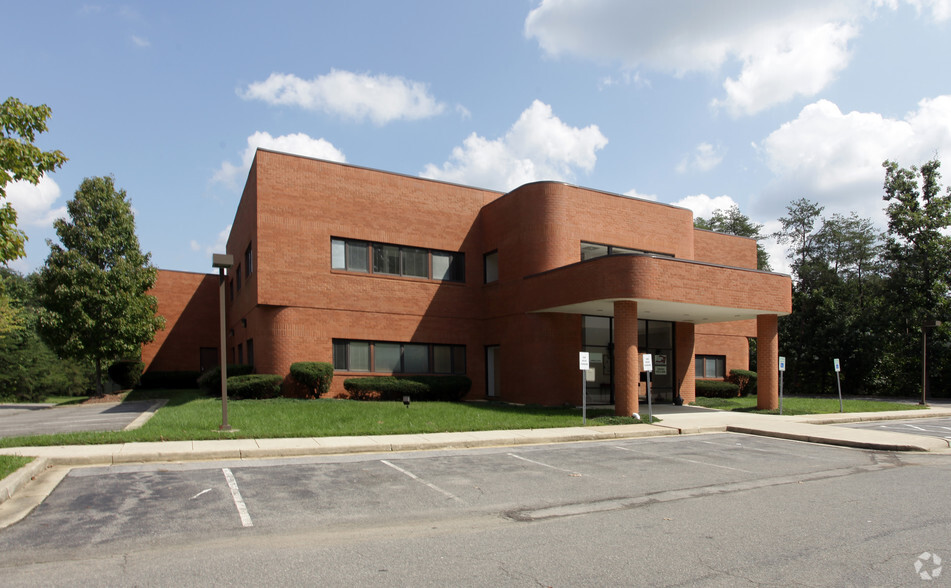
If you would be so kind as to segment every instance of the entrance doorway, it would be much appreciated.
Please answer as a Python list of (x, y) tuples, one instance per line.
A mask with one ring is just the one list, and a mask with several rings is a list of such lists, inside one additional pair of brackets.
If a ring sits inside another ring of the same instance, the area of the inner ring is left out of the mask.
[[(586, 382), (587, 401), (591, 404), (613, 404), (615, 400), (614, 389), (614, 318), (610, 317), (583, 315), (582, 349), (589, 353), (590, 366), (594, 373), (594, 380)], [(652, 400), (662, 402), (673, 402), (675, 395), (674, 323), (666, 321), (638, 320), (638, 350), (640, 354), (650, 353), (653, 357), (654, 370), (651, 376)], [(640, 390), (641, 398), (646, 402), (646, 385), (642, 385)], [(646, 376), (642, 372), (642, 376), (646, 382)]]

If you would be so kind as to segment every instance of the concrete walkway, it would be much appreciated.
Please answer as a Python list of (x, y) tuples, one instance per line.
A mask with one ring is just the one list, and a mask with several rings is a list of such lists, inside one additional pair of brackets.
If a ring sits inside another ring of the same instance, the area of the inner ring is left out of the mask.
[[(69, 446), (0, 448), (0, 454), (36, 457), (34, 461), (0, 482), (0, 528), (19, 520), (39, 504), (71, 467), (139, 463), (270, 458), (501, 446), (624, 439), (683, 434), (734, 432), (873, 450), (951, 453), (947, 439), (868, 429), (836, 427), (836, 423), (894, 419), (951, 417), (951, 405), (932, 406), (926, 410), (795, 416), (783, 416), (723, 411), (690, 406), (657, 405), (652, 413), (663, 420), (655, 425), (624, 425), (522, 430), (372, 436), (268, 439), (236, 439)], [(20, 491), (35, 478), (35, 483)]]

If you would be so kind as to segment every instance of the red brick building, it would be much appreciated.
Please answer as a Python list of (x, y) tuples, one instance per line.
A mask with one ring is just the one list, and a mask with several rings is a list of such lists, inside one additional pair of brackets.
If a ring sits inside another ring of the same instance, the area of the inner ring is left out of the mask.
[[(336, 369), (332, 393), (343, 394), (343, 380), (351, 376), (390, 374), (465, 374), (474, 382), (468, 398), (554, 405), (582, 403), (579, 351), (589, 351), (588, 402), (616, 403), (618, 415), (634, 413), (644, 392), (640, 353), (653, 355), (652, 391), (659, 401), (677, 398), (692, 402), (696, 377), (721, 378), (733, 368), (748, 369), (748, 337), (758, 337), (760, 405), (775, 405), (777, 390), (777, 317), (791, 312), (791, 278), (757, 270), (755, 241), (694, 229), (690, 210), (555, 182), (536, 182), (502, 193), (258, 149), (235, 217), (226, 250), (236, 260), (227, 277), (228, 357), (239, 363), (254, 363), (256, 373), (287, 374), (293, 361), (332, 361)], [(150, 370), (197, 369), (216, 346), (217, 277), (162, 271), (154, 292), (168, 326), (142, 353)]]

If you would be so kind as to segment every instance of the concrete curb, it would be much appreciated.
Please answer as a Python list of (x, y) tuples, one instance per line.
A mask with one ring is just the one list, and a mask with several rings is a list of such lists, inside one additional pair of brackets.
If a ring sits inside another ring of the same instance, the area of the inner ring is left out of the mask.
[[(821, 431), (821, 425), (791, 423), (793, 427), (775, 427), (766, 428), (747, 425), (728, 425), (726, 430), (733, 432), (823, 444), (865, 449), (887, 451), (920, 452), (940, 451), (949, 449), (949, 442), (943, 438), (910, 435), (895, 433), (876, 432), (876, 439), (871, 439), (866, 436), (856, 435), (849, 430), (834, 430)], [(817, 431), (811, 427), (820, 427)]]
[(33, 479), (46, 470), (49, 465), (49, 460), (44, 457), (36, 457), (33, 461), (21, 467), (11, 474), (0, 480), (0, 504), (13, 497), (14, 494)]
[(139, 429), (152, 418), (158, 409), (164, 407), (167, 403), (169, 399), (160, 399), (153, 402), (152, 405), (145, 410), (128, 425), (122, 430), (126, 431)]

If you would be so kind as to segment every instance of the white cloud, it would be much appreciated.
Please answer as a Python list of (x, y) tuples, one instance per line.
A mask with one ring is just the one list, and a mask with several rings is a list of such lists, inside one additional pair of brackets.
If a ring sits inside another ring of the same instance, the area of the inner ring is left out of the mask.
[(632, 2), (628, 0), (545, 0), (526, 17), (525, 34), (553, 56), (572, 54), (599, 61), (618, 62), (625, 68), (646, 67), (680, 76), (690, 72), (719, 72), (726, 64), (739, 63), (740, 75), (724, 80), (725, 97), (714, 101), (714, 106), (722, 108), (734, 115), (752, 114), (798, 95), (813, 96), (829, 84), (849, 62), (848, 44), (858, 33), (858, 22), (873, 15), (877, 0), (799, 0), (795, 2), (750, 2), (746, 0), (724, 0), (649, 2)]
[(609, 142), (596, 125), (579, 128), (567, 125), (554, 115), (550, 106), (535, 99), (503, 137), (491, 141), (474, 133), (464, 140), (463, 145), (453, 149), (450, 159), (440, 167), (434, 164), (427, 164), (421, 175), (425, 177), (486, 188), (507, 191), (526, 183), (539, 180), (571, 180), (578, 169), (589, 172), (594, 168), (597, 158), (596, 152)]
[(700, 143), (697, 146), (693, 155), (684, 157), (675, 169), (679, 173), (684, 173), (691, 171), (707, 172), (713, 169), (721, 163), (724, 157), (724, 151), (721, 147), (716, 147), (708, 143)]
[(904, 167), (921, 164), (938, 154), (951, 154), (951, 94), (920, 101), (917, 110), (910, 112), (902, 119), (888, 118), (873, 112), (842, 112), (835, 103), (824, 100), (805, 106), (795, 120), (786, 123), (767, 137), (760, 147), (769, 167), (777, 177), (774, 189), (788, 195), (787, 202), (802, 196), (823, 203), (827, 213), (853, 211), (881, 222), (883, 218), (881, 197), (884, 174), (881, 165), (884, 160), (894, 160)]
[(230, 223), (228, 226), (218, 233), (215, 243), (211, 245), (202, 244), (195, 240), (190, 240), (190, 247), (192, 251), (202, 253), (208, 257), (216, 253), (222, 253), (226, 252), (227, 242), (231, 232), (232, 226)]
[(310, 110), (320, 111), (359, 121), (369, 119), (379, 126), (398, 119), (412, 120), (423, 119), (441, 114), (447, 108), (431, 95), (426, 84), (394, 76), (361, 74), (331, 69), (330, 73), (309, 80), (304, 80), (292, 74), (273, 73), (264, 81), (252, 83), (243, 91), (238, 91), (241, 97), (248, 100), (261, 100), (273, 105), (291, 105)]
[(145, 48), (150, 46), (150, 43), (148, 39), (133, 34), (131, 38), (134, 45), (135, 44), (138, 47)]
[(61, 194), (60, 186), (50, 177), (43, 175), (36, 186), (23, 180), (10, 183), (6, 188), (7, 198), (17, 213), (19, 227), (51, 227), (54, 221), (59, 218), (64, 218), (68, 215), (65, 206), (54, 207)]
[(347, 161), (345, 155), (329, 142), (321, 138), (315, 139), (303, 133), (299, 133), (272, 137), (269, 133), (258, 131), (247, 138), (247, 147), (241, 155), (241, 165), (236, 165), (228, 161), (223, 162), (212, 178), (212, 183), (221, 183), (233, 189), (240, 189), (240, 182), (248, 172), (256, 150), (258, 147), (292, 154), (318, 158), (342, 163)]
[(931, 17), (934, 21), (940, 23), (951, 19), (951, 0), (906, 0), (907, 3), (914, 7), (920, 13), (925, 11), (925, 9), (930, 9)]
[(695, 218), (707, 218), (711, 217), (714, 211), (728, 209), (738, 204), (732, 198), (726, 195), (711, 197), (705, 194), (700, 194), (696, 195), (691, 195), (672, 203), (673, 205), (678, 206), (692, 210)]

